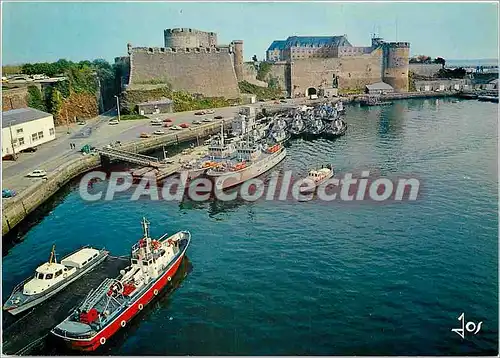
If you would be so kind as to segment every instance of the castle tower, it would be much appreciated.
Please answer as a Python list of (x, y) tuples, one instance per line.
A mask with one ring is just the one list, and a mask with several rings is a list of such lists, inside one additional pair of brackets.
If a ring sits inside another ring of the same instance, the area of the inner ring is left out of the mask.
[(234, 54), (233, 55), (234, 67), (236, 75), (238, 81), (242, 81), (243, 79), (243, 41), (241, 40), (235, 40), (232, 42)]
[(164, 46), (167, 48), (186, 48), (209, 47), (215, 47), (217, 44), (217, 34), (213, 32), (209, 32), (201, 31), (196, 29), (188, 28), (174, 28), (164, 30)]
[(383, 69), (382, 80), (392, 86), (396, 92), (408, 92), (409, 84), (408, 78), (409, 66), (409, 58), (410, 44), (407, 42), (392, 42), (383, 44)]

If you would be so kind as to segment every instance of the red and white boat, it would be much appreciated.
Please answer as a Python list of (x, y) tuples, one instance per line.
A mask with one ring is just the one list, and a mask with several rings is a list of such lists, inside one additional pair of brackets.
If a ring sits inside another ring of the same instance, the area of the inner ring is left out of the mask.
[(144, 218), (142, 223), (145, 235), (132, 248), (130, 267), (120, 271), (120, 275), (116, 278), (107, 278), (95, 290), (91, 291), (84, 301), (62, 322), (51, 330), (52, 334), (64, 340), (71, 348), (86, 351), (93, 351), (102, 345), (120, 329), (126, 327), (129, 321), (149, 304), (171, 280), (178, 269), (191, 240), (191, 234), (187, 231), (181, 231), (169, 237), (165, 234), (157, 240), (151, 239), (149, 235), (149, 222)]

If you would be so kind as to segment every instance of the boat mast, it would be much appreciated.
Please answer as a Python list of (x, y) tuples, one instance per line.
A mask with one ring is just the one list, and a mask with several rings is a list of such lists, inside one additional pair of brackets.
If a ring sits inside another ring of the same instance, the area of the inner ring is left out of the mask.
[(56, 263), (57, 263), (57, 260), (55, 254), (55, 245), (54, 243), (51, 250), (51, 254), (49, 260), (49, 264)]
[(224, 145), (224, 121), (222, 121), (221, 124), (221, 146), (223, 149)]
[(143, 217), (142, 225), (144, 230), (144, 236), (145, 238), (149, 238), (149, 222), (145, 219), (147, 218)]

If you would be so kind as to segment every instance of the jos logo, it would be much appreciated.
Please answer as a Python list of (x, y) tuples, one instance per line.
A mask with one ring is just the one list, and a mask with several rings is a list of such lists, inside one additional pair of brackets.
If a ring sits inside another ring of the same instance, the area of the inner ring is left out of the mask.
[(466, 331), (474, 334), (475, 335), (480, 331), (482, 323), (484, 323), (482, 321), (477, 324), (471, 321), (465, 323), (465, 317), (463, 312), (458, 318), (459, 321), (461, 321), (461, 328), (457, 328), (450, 330), (461, 336), (462, 339), (466, 338), (465, 337), (465, 333)]

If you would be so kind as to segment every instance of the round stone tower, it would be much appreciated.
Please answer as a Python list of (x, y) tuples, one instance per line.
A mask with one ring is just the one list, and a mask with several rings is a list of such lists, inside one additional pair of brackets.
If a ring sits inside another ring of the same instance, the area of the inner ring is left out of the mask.
[(164, 41), (165, 47), (176, 48), (184, 48), (207, 47), (215, 47), (217, 44), (217, 37), (216, 33), (212, 32), (206, 32), (194, 29), (188, 28), (176, 28), (172, 29), (168, 29), (164, 30)]
[(243, 79), (243, 41), (241, 40), (235, 40), (231, 43), (233, 46), (233, 55), (234, 67), (236, 75), (238, 81), (242, 81)]
[(396, 92), (407, 92), (409, 87), (408, 75), (409, 69), (409, 60), (410, 44), (407, 42), (392, 42), (383, 44), (383, 75), (382, 80), (392, 86)]

